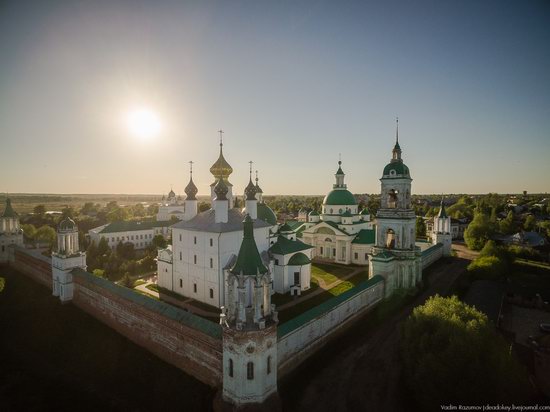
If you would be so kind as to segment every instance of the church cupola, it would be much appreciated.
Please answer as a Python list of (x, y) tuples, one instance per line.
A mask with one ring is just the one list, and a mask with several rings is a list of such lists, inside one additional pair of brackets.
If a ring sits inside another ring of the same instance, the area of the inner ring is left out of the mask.
[(226, 223), (228, 220), (228, 214), (229, 204), (227, 196), (228, 188), (224, 181), (224, 177), (220, 177), (215, 187), (214, 188), (214, 192), (216, 196), (213, 202), (213, 206), (215, 214), (215, 223)]
[(252, 181), (252, 162), (250, 162), (250, 171), (249, 182), (245, 189), (245, 211), (253, 220), (257, 220), (257, 206), (256, 191), (256, 187)]
[(338, 169), (335, 175), (336, 180), (336, 184), (332, 187), (335, 188), (341, 188), (345, 189), (346, 187), (345, 183), (344, 182), (345, 175), (341, 167), (342, 162), (339, 159), (338, 164)]
[(233, 170), (229, 164), (224, 157), (223, 152), (223, 130), (219, 130), (220, 138), (220, 150), (218, 159), (213, 164), (210, 169), (210, 173), (214, 176), (215, 180), (211, 185), (211, 196), (213, 201), (215, 194), (214, 189), (219, 179), (223, 179), (228, 189), (226, 196), (229, 202), (229, 207), (232, 208), (233, 207), (233, 203), (232, 184), (228, 181), (228, 177), (232, 174)]
[(192, 172), (193, 174), (192, 166), (194, 162), (190, 161), (190, 179), (188, 184), (184, 190), (186, 194), (185, 207), (184, 214), (185, 220), (189, 220), (196, 216), (198, 212), (198, 202), (196, 197), (198, 190), (196, 186), (193, 181)]
[(392, 151), (392, 162), (397, 162), (402, 161), (401, 158), (401, 154), (402, 152), (399, 144), (398, 125), (398, 118), (396, 118), (396, 142)]
[(1, 225), (0, 229), (1, 229), (0, 233), (11, 233), (9, 234), (18, 233), (20, 230), (19, 216), (13, 208), (11, 203), (11, 199), (8, 197), (6, 200), (6, 204), (3, 212), (0, 218)]

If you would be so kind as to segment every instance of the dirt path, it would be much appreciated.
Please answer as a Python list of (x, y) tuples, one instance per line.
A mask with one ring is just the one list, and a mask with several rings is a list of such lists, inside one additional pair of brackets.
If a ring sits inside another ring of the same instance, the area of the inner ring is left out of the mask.
[[(294, 404), (293, 410), (336, 411), (402, 411), (411, 410), (403, 402), (401, 383), (401, 365), (399, 355), (400, 325), (409, 315), (414, 307), (423, 304), (428, 297), (437, 294), (444, 295), (448, 293), (454, 281), (465, 269), (469, 262), (462, 247), (457, 247), (458, 257), (450, 259), (448, 263), (438, 262), (434, 267), (429, 280), (430, 286), (412, 302), (375, 329), (367, 333), (348, 332), (339, 338), (341, 342), (338, 352), (315, 364), (316, 371), (308, 374), (307, 381), (290, 383), (303, 386), (303, 391), (292, 389), (293, 396), (301, 395), (286, 405)], [(361, 327), (361, 321), (352, 327)], [(283, 388), (283, 402), (285, 392)]]

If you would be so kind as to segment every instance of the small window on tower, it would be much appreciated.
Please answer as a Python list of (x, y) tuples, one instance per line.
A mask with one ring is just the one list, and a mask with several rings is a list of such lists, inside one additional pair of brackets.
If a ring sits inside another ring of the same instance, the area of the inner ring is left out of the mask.
[(270, 374), (271, 372), (271, 356), (268, 356), (267, 361), (267, 374)]
[(197, 255), (194, 255), (194, 264), (197, 264)]
[(197, 285), (195, 282), (193, 285), (194, 293), (197, 293)]
[(212, 288), (211, 287), (209, 291), (210, 295), (210, 298), (213, 299), (214, 297), (214, 292)]
[(210, 258), (210, 268), (213, 268), (213, 258)]
[(214, 246), (213, 245), (213, 240), (214, 239), (210, 238), (210, 247)]
[(249, 380), (253, 380), (254, 378), (254, 366), (253, 362), (248, 362), (247, 365), (247, 379)]
[(194, 244), (197, 244), (197, 238), (195, 235), (194, 240)]
[(180, 288), (183, 288), (183, 280), (181, 279), (180, 278), (179, 283)]
[(233, 371), (233, 360), (231, 359), (229, 359), (229, 377), (233, 377), (234, 372)]

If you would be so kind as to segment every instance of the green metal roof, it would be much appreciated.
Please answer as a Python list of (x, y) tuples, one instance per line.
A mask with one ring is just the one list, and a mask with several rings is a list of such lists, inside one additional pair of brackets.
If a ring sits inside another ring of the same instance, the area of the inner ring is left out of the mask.
[(279, 232), (292, 232), (293, 230), (286, 222), (279, 228)]
[(253, 231), (254, 226), (251, 217), (247, 214), (243, 222), (244, 234), (240, 249), (235, 264), (231, 267), (230, 272), (236, 275), (256, 276), (258, 274), (263, 274), (268, 272), (268, 270), (264, 265), (255, 241)]
[(438, 214), (438, 218), (446, 218), (448, 217), (446, 213), (445, 206), (443, 202), (444, 201), (441, 201), (439, 213)]
[(313, 247), (299, 240), (289, 240), (283, 236), (279, 236), (277, 242), (270, 247), (270, 252), (274, 254), (284, 255), (309, 249), (312, 249)]
[(340, 215), (343, 217), (353, 217), (353, 216), (349, 209), (348, 209)]
[(88, 282), (96, 285), (149, 310), (153, 311), (185, 325), (198, 330), (216, 339), (221, 339), (222, 335), (222, 331), (220, 325), (202, 318), (176, 307), (143, 295), (136, 292), (128, 288), (120, 286), (112, 282), (89, 273), (79, 268), (75, 268), (71, 273), (76, 276), (84, 278)]
[(165, 227), (170, 226), (174, 223), (170, 221), (149, 221), (123, 221), (113, 222), (109, 224), (98, 233), (113, 233), (131, 231), (150, 230), (156, 227)]
[(289, 221), (284, 222), (294, 231), (298, 228), (304, 224), (304, 222), (293, 220)]
[(299, 266), (306, 265), (311, 263), (311, 260), (303, 253), (299, 252), (294, 255), (289, 259), (288, 264), (289, 265)]
[(315, 210), (311, 210), (313, 211), (309, 212), (308, 216), (319, 216), (319, 213)]
[(259, 202), (257, 206), (257, 215), (258, 219), (260, 219), (272, 225), (276, 225), (277, 224), (277, 220), (276, 216), (274, 212), (268, 205), (263, 202)]
[(71, 230), (75, 229), (76, 227), (76, 223), (68, 216), (62, 220), (59, 224), (58, 229), (62, 231)]
[(404, 177), (402, 176), (410, 177), (410, 175), (409, 168), (401, 161), (397, 161), (393, 162), (391, 162), (384, 168), (383, 175), (388, 177), (391, 173), (391, 169), (395, 171), (395, 177)]
[(304, 312), (303, 313), (279, 326), (277, 331), (279, 339), (298, 328), (324, 314), (359, 293), (383, 281), (382, 276), (377, 275), (369, 279), (360, 283), (353, 288), (324, 302), (317, 306)]
[(2, 217), (10, 218), (14, 218), (18, 217), (18, 215), (13, 208), (11, 204), (11, 200), (10, 198), (6, 198), (6, 204)]
[(357, 244), (374, 244), (375, 242), (375, 237), (376, 231), (373, 229), (363, 229), (361, 230), (360, 230), (355, 238), (352, 242), (352, 243)]
[(345, 189), (334, 189), (326, 195), (323, 201), (323, 205), (356, 205), (357, 203), (355, 198), (351, 192)]

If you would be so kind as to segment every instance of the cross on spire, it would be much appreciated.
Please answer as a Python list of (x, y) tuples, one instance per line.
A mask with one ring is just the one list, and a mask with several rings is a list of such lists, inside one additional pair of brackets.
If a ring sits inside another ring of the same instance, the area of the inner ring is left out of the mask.
[(258, 183), (258, 179), (259, 181), (258, 176), (258, 170), (256, 170), (255, 173), (255, 179), (257, 185)]
[(398, 117), (396, 117), (396, 144), (400, 143), (399, 142), (398, 133)]
[(253, 161), (249, 161), (250, 169), (249, 171), (250, 175), (250, 180), (253, 180), (251, 179), (252, 173), (252, 169)]
[(222, 136), (224, 132), (221, 128), (219, 131), (218, 129), (218, 132), (220, 136), (220, 146), (223, 146), (223, 136)]
[(190, 172), (191, 176), (193, 172), (193, 163), (194, 163), (193, 161), (189, 161), (190, 167)]

